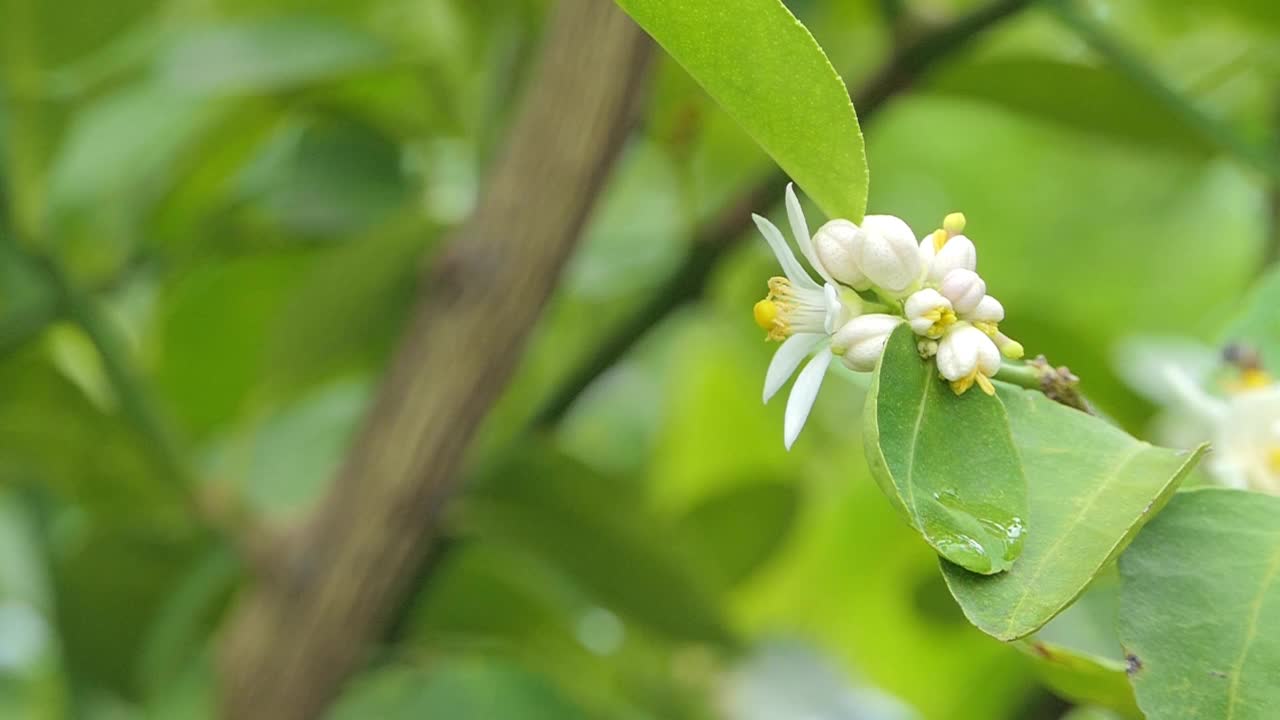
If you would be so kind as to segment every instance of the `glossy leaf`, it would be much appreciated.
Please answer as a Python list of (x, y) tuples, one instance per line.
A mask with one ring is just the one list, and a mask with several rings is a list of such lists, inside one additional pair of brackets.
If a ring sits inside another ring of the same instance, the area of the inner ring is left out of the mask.
[(709, 95), (755, 140), (828, 216), (860, 221), (865, 210), (868, 178), (862, 134), (845, 86), (808, 30), (777, 0), (742, 0), (730, 4), (715, 0), (687, 0), (676, 5), (662, 0), (618, 0), (618, 4), (706, 89)]
[(1008, 570), (1021, 551), (1027, 516), (1027, 484), (1010, 430), (1010, 424), (1000, 400), (976, 389), (957, 397), (937, 373), (934, 363), (920, 359), (914, 334), (903, 324), (891, 336), (873, 381), (866, 408), (863, 438), (868, 459), (879, 485), (941, 556), (976, 573), (987, 575)]
[(1030, 498), (1029, 526), (1021, 559), (1008, 573), (987, 579), (944, 564), (947, 583), (972, 623), (1001, 640), (1020, 638), (1035, 631), (1068, 606), (1159, 508), (1197, 461), (1204, 448), (1188, 453), (1158, 448), (1139, 441), (1102, 420), (1051, 401), (1041, 393), (1000, 384), (999, 389), (1028, 478)]
[(1119, 630), (1138, 703), (1151, 720), (1210, 718), (1229, 720), (1271, 720), (1280, 706), (1280, 685), (1276, 682), (1280, 659), (1280, 497), (1218, 488), (1206, 488), (1180, 492), (1120, 558), (1121, 584)]

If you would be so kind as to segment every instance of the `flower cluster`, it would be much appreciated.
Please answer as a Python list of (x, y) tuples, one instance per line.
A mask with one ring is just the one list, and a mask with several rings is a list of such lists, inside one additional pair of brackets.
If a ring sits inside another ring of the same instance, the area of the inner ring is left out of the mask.
[(957, 212), (947, 216), (942, 227), (918, 241), (909, 226), (896, 216), (868, 215), (860, 226), (842, 218), (829, 221), (811, 236), (794, 188), (788, 184), (785, 200), (789, 224), (801, 253), (821, 279), (816, 281), (797, 260), (779, 229), (761, 215), (752, 217), (776, 256), (784, 275), (770, 279), (768, 296), (754, 305), (754, 318), (770, 340), (781, 342), (765, 376), (764, 399), (767, 403), (811, 353), (815, 354), (800, 373), (789, 396), (784, 423), (784, 442), (789, 449), (807, 419), (828, 366), (837, 356), (850, 370), (872, 372), (893, 330), (905, 321), (919, 338), (917, 345), (922, 357), (933, 358), (941, 375), (958, 395), (976, 384), (986, 393), (995, 393), (990, 379), (1000, 369), (1001, 357), (1021, 358), (1023, 347), (1000, 331), (997, 324), (1004, 319), (1004, 306), (986, 292), (986, 284), (976, 272), (976, 248), (963, 233), (966, 218)]

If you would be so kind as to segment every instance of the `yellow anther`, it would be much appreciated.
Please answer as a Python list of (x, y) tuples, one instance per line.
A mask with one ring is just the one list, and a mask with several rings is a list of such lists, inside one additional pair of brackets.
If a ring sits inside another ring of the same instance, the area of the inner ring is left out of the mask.
[(975, 368), (973, 372), (966, 376), (950, 382), (950, 386), (954, 394), (958, 396), (962, 395), (966, 392), (976, 383), (984, 393), (990, 396), (994, 396), (995, 392), (994, 386), (988, 377)]
[(944, 220), (943, 227), (948, 236), (958, 235), (962, 233), (966, 225), (966, 218), (963, 213), (955, 212), (947, 215)]
[(1270, 471), (1275, 474), (1280, 475), (1280, 446), (1274, 446), (1269, 450), (1267, 459)]
[(946, 329), (957, 321), (957, 317), (953, 309), (943, 306), (939, 306), (921, 316), (934, 322), (925, 334), (928, 338), (939, 339), (945, 334)]
[(776, 304), (768, 297), (757, 302), (753, 308), (753, 313), (756, 324), (762, 329), (768, 331), (772, 331), (779, 315), (779, 309)]
[(976, 321), (971, 324), (993, 339), (996, 338), (998, 330), (998, 325), (996, 322), (986, 321)]
[(978, 373), (976, 376), (976, 381), (983, 392), (989, 396), (995, 396), (995, 389), (990, 379), (985, 375)]
[(1273, 380), (1269, 374), (1264, 370), (1255, 367), (1242, 370), (1239, 380), (1239, 384), (1246, 389), (1259, 389), (1264, 388), (1272, 384)]
[(932, 242), (935, 253), (941, 250), (949, 238), (949, 237), (945, 229), (940, 229), (932, 232)]

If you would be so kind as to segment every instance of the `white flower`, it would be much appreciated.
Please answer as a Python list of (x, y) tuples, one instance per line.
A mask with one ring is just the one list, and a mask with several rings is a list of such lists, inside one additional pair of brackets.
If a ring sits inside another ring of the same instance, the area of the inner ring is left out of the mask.
[(827, 271), (832, 278), (857, 290), (865, 290), (870, 288), (871, 284), (868, 278), (862, 273), (854, 259), (854, 251), (859, 230), (856, 225), (846, 219), (834, 219), (823, 225), (814, 236), (813, 241), (819, 265)]
[(882, 290), (891, 297), (902, 297), (917, 287), (923, 270), (923, 263), (914, 234), (906, 223), (897, 217), (886, 215), (868, 215), (864, 219), (854, 245), (854, 258), (856, 265), (875, 287)]
[(1172, 361), (1163, 368), (1163, 375), (1178, 401), (1188, 410), (1211, 428), (1212, 452), (1207, 463), (1208, 470), (1221, 485), (1241, 489), (1249, 489), (1280, 495), (1280, 383), (1260, 384), (1259, 379), (1269, 380), (1263, 371), (1256, 369), (1245, 370), (1243, 374), (1251, 376), (1235, 392), (1223, 398), (1207, 394), (1189, 373)]
[(1264, 389), (1246, 391), (1231, 396), (1218, 424), (1213, 446), (1215, 451), (1210, 460), (1209, 468), (1224, 484), (1280, 495), (1280, 384), (1274, 384)]
[(767, 370), (762, 399), (767, 402), (786, 382), (810, 353), (817, 352), (799, 374), (789, 396), (784, 421), (784, 443), (789, 450), (807, 419), (833, 355), (829, 346), (830, 336), (837, 328), (859, 314), (862, 301), (850, 291), (842, 294), (817, 259), (798, 200), (789, 184), (786, 203), (789, 222), (801, 251), (826, 282), (821, 286), (803, 269), (777, 227), (758, 214), (752, 217), (776, 256), (785, 276), (771, 278), (769, 295), (755, 305), (753, 311), (757, 324), (767, 331), (769, 339), (782, 341)]
[(966, 269), (960, 268), (949, 271), (939, 284), (940, 293), (949, 300), (958, 314), (964, 315), (973, 312), (986, 294), (986, 284), (976, 272)]
[(904, 321), (902, 317), (887, 314), (873, 313), (859, 316), (844, 324), (833, 336), (831, 342), (831, 351), (840, 357), (846, 366), (855, 371), (868, 372), (873, 371), (893, 330)]
[(958, 395), (964, 393), (976, 382), (987, 395), (994, 395), (994, 387), (989, 380), (1000, 370), (1001, 355), (991, 338), (984, 332), (966, 322), (959, 322), (952, 326), (939, 343), (936, 360), (940, 374), (950, 382), (953, 391)]
[(947, 329), (957, 318), (951, 302), (935, 289), (925, 288), (914, 293), (908, 298), (904, 306), (906, 317), (914, 333), (927, 338), (936, 339), (941, 338)]

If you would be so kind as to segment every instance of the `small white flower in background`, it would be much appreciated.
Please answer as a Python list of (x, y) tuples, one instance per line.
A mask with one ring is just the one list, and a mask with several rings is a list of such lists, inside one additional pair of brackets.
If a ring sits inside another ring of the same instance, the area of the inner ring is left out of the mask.
[(967, 221), (959, 212), (947, 216), (941, 228), (918, 241), (906, 222), (889, 215), (867, 215), (860, 226), (846, 219), (829, 220), (812, 237), (792, 185), (786, 189), (786, 207), (790, 228), (801, 253), (822, 281), (813, 279), (793, 253), (779, 229), (762, 216), (752, 216), (782, 268), (783, 276), (770, 278), (768, 295), (753, 306), (754, 318), (770, 340), (781, 342), (766, 373), (763, 397), (766, 403), (812, 354), (812, 358), (799, 373), (788, 399), (784, 423), (784, 443), (789, 450), (805, 423), (833, 356), (855, 372), (873, 371), (893, 330), (905, 321), (920, 338), (917, 346), (922, 358), (934, 358), (940, 373), (957, 395), (977, 384), (986, 394), (995, 394), (990, 378), (1000, 369), (1001, 357), (1020, 358), (1024, 349), (997, 328), (1006, 315), (1003, 306), (986, 292), (986, 282), (976, 273), (976, 248), (970, 239), (961, 234)]
[[(1177, 350), (1156, 357), (1149, 347), (1135, 347), (1142, 341), (1130, 341), (1126, 361), (1132, 371), (1146, 375), (1133, 385), (1137, 389), (1157, 401), (1173, 407), (1184, 415), (1183, 430), (1173, 444), (1186, 445), (1209, 439), (1213, 448), (1205, 465), (1211, 476), (1223, 486), (1280, 495), (1280, 384), (1254, 362), (1231, 368), (1229, 382), (1218, 382), (1223, 394), (1212, 394), (1204, 388), (1212, 383), (1213, 375), (1203, 360), (1205, 353), (1181, 353)], [(1149, 383), (1154, 377), (1163, 387)]]

